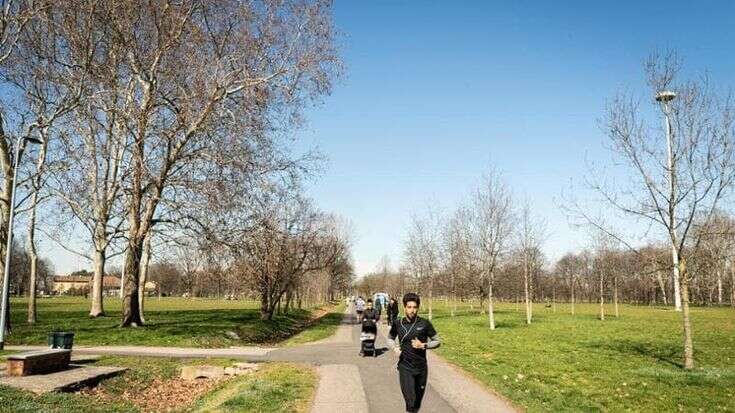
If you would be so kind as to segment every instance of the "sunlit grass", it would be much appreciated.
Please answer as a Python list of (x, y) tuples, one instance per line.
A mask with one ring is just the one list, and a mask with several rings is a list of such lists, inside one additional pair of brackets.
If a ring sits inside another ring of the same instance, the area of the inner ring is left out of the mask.
[(257, 412), (261, 413), (280, 412), (298, 413), (308, 411), (310, 402), (316, 389), (317, 376), (313, 369), (307, 366), (284, 363), (272, 363), (264, 366), (258, 371), (226, 383), (200, 400), (191, 411), (196, 412)]
[[(137, 328), (120, 328), (121, 312), (121, 301), (117, 298), (107, 298), (105, 302), (106, 317), (92, 319), (88, 317), (89, 301), (80, 297), (55, 297), (38, 300), (38, 321), (34, 326), (26, 323), (26, 300), (12, 299), (12, 312), (13, 332), (8, 338), (8, 344), (46, 344), (48, 333), (52, 331), (73, 331), (75, 345), (144, 345), (167, 346), (223, 347), (253, 344), (276, 344), (303, 330), (312, 316), (311, 310), (294, 310), (287, 314), (277, 315), (270, 321), (261, 320), (256, 301), (233, 301), (209, 299), (151, 298), (147, 300), (145, 312), (146, 326)], [(231, 337), (231, 333), (236, 333), (238, 338)]]
[(467, 304), (461, 305), (457, 316), (451, 317), (447, 304), (435, 303), (433, 322), (444, 341), (439, 353), (497, 391), (530, 411), (735, 411), (735, 311), (730, 308), (692, 308), (696, 369), (690, 373), (682, 369), (681, 314), (667, 308), (622, 305), (620, 318), (613, 317), (609, 306), (605, 322), (597, 318), (598, 305), (576, 305), (576, 315), (572, 316), (568, 305), (557, 305), (556, 312), (539, 304), (534, 305), (534, 319), (532, 325), (526, 325), (522, 306), (507, 303), (496, 305), (496, 331), (489, 330), (487, 316), (479, 314), (477, 303), (472, 312)]

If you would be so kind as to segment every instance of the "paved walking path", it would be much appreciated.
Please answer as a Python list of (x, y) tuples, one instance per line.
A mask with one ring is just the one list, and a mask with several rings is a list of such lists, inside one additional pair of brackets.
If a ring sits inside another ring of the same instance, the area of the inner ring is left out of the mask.
[[(312, 412), (342, 412), (346, 411), (393, 412), (403, 412), (405, 406), (400, 390), (396, 368), (397, 356), (387, 349), (387, 326), (381, 323), (376, 348), (381, 349), (379, 357), (358, 357), (360, 328), (349, 309), (342, 324), (334, 335), (328, 339), (308, 345), (272, 350), (264, 359), (276, 361), (291, 361), (317, 364), (321, 378)], [(429, 382), (422, 406), (421, 413), (437, 412), (486, 413), (492, 412), (507, 413), (519, 411), (505, 400), (491, 392), (429, 350)], [(364, 391), (366, 406), (362, 406), (358, 400), (351, 399), (352, 395)], [(345, 408), (348, 400), (351, 404), (349, 410)]]
[[(123, 346), (80, 346), (74, 348), (73, 354), (93, 354), (193, 358), (234, 358), (258, 362), (269, 361), (283, 361), (309, 363), (316, 366), (320, 379), (312, 411), (322, 413), (353, 412), (357, 413), (370, 412), (391, 413), (404, 411), (404, 403), (400, 390), (396, 368), (397, 356), (387, 349), (387, 326), (381, 324), (376, 345), (379, 350), (378, 357), (362, 357), (358, 355), (360, 347), (359, 337), (360, 329), (352, 312), (348, 308), (342, 323), (335, 334), (327, 339), (299, 346), (279, 348), (239, 347), (217, 349)], [(421, 413), (485, 413), (492, 412), (509, 413), (519, 411), (508, 402), (492, 392), (429, 350), (429, 382), (422, 406)], [(26, 350), (46, 347), (40, 346), (8, 346), (7, 350)]]

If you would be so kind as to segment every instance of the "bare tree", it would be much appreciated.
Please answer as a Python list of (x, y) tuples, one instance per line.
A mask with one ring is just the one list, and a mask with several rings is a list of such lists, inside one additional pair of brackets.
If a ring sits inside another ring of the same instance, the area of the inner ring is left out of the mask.
[(110, 78), (114, 85), (108, 90), (117, 105), (102, 109), (109, 120), (114, 114), (122, 128), (113, 132), (129, 147), (124, 184), (127, 245), (122, 326), (142, 325), (138, 301), (141, 261), (146, 237), (158, 218), (162, 201), (188, 190), (187, 182), (200, 178), (207, 162), (231, 155), (231, 161), (242, 153), (240, 149), (252, 133), (272, 131), (278, 122), (291, 125), (298, 121), (300, 110), (305, 103), (329, 91), (332, 79), (339, 68), (334, 46), (329, 6), (326, 2), (266, 0), (246, 3), (224, 0), (204, 2), (196, 0), (144, 3), (130, 1), (100, 1), (95, 6), (95, 27), (105, 36), (102, 43), (108, 46), (115, 64), (100, 64), (94, 69), (113, 68), (117, 72)]
[(493, 285), (500, 255), (504, 253), (513, 230), (512, 219), (513, 221), (512, 200), (510, 192), (499, 174), (495, 172), (491, 172), (485, 176), (481, 185), (472, 196), (471, 223), (473, 242), (473, 249), (480, 265), (483, 282), (487, 287), (488, 307), (488, 318), (491, 331), (495, 329), (493, 301)]
[[(687, 271), (687, 262), (699, 249), (702, 239), (694, 229), (696, 222), (708, 223), (720, 202), (728, 193), (733, 181), (733, 123), (735, 113), (730, 97), (721, 98), (711, 89), (706, 79), (677, 83), (680, 63), (674, 54), (663, 56), (654, 55), (646, 63), (645, 68), (652, 95), (656, 97), (663, 110), (666, 121), (664, 130), (657, 129), (650, 124), (660, 124), (660, 120), (647, 119), (641, 104), (631, 97), (620, 96), (615, 98), (607, 108), (604, 124), (614, 156), (619, 165), (626, 167), (633, 178), (631, 185), (611, 189), (599, 183), (592, 184), (605, 201), (624, 214), (655, 225), (662, 230), (671, 249), (674, 285), (680, 284), (680, 294), (675, 293), (675, 299), (681, 299), (684, 355), (684, 368), (691, 369), (694, 365), (691, 321), (689, 311), (689, 285), (691, 275)], [(623, 235), (611, 230), (584, 212), (577, 210), (587, 221), (632, 248)]]
[(407, 241), (405, 249), (405, 258), (415, 274), (420, 281), (428, 283), (428, 317), (430, 321), (433, 317), (433, 303), (434, 279), (439, 271), (441, 251), (441, 246), (442, 218), (436, 208), (429, 207), (423, 216), (413, 215), (411, 218)]
[(533, 314), (533, 286), (532, 282), (534, 273), (540, 268), (542, 257), (541, 247), (545, 236), (545, 222), (540, 220), (536, 220), (531, 216), (530, 206), (526, 203), (521, 212), (518, 242), (523, 264), (524, 298), (525, 296), (526, 323), (531, 325)]

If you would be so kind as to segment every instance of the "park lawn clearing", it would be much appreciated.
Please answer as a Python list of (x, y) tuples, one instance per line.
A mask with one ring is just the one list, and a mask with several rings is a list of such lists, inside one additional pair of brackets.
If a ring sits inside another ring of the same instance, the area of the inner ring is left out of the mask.
[(534, 306), (534, 322), (526, 326), (524, 311), (513, 304), (498, 304), (496, 308), (496, 331), (489, 330), (487, 316), (463, 306), (455, 317), (451, 317), (448, 305), (435, 305), (433, 322), (443, 341), (439, 354), (507, 398), (531, 412), (554, 411), (735, 411), (735, 310), (728, 308), (692, 308), (696, 369), (690, 372), (682, 370), (681, 314), (668, 308), (621, 305), (621, 316), (617, 319), (609, 313), (603, 322), (597, 318), (598, 305), (576, 305), (576, 315), (572, 316), (568, 305), (556, 305), (556, 312), (539, 304)]
[(289, 346), (293, 346), (321, 340), (328, 338), (334, 334), (344, 318), (345, 304), (342, 303), (333, 308), (326, 310), (326, 312), (318, 318), (307, 328), (285, 341), (282, 345)]
[(264, 365), (256, 372), (225, 382), (212, 392), (200, 399), (190, 411), (196, 413), (213, 412), (257, 412), (261, 413), (280, 412), (299, 413), (308, 411), (316, 390), (318, 378), (313, 368), (303, 365), (287, 363), (273, 363)]
[(182, 347), (215, 348), (249, 345), (274, 345), (292, 337), (311, 325), (317, 309), (295, 309), (286, 314), (274, 316), (273, 320), (261, 320), (257, 302), (250, 300), (230, 300), (187, 298), (147, 298), (145, 312), (146, 326), (138, 328), (120, 328), (121, 312), (121, 299), (106, 297), (105, 302), (106, 317), (93, 319), (88, 317), (89, 300), (79, 297), (38, 298), (37, 310), (38, 318), (36, 325), (26, 324), (27, 301), (23, 299), (11, 299), (13, 332), (8, 337), (8, 345), (33, 345), (46, 344), (48, 333), (52, 331), (74, 331), (74, 345), (136, 345)]

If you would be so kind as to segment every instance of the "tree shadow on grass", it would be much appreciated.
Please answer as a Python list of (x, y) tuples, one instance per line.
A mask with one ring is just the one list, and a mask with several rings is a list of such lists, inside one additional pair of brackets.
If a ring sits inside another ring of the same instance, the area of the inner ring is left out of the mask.
[[(45, 343), (48, 332), (63, 330), (75, 332), (75, 343), (85, 345), (96, 344), (119, 345), (201, 345), (224, 346), (235, 344), (256, 344), (277, 343), (296, 334), (309, 326), (311, 319), (311, 313), (305, 310), (295, 310), (287, 314), (273, 316), (273, 320), (260, 320), (260, 312), (256, 309), (210, 309), (206, 310), (184, 310), (150, 311), (146, 313), (146, 325), (136, 328), (119, 328), (121, 312), (110, 312), (106, 318), (90, 319), (86, 312), (62, 312), (47, 315), (32, 327), (17, 321), (11, 340), (16, 343), (31, 344)], [(234, 339), (227, 336), (228, 332), (235, 332), (240, 339)]]
[(659, 362), (678, 368), (683, 368), (681, 361), (681, 349), (678, 345), (670, 344), (644, 342), (639, 340), (623, 339), (615, 339), (607, 341), (601, 341), (583, 344), (587, 348), (610, 350), (617, 352), (624, 355), (637, 355), (654, 359)]

